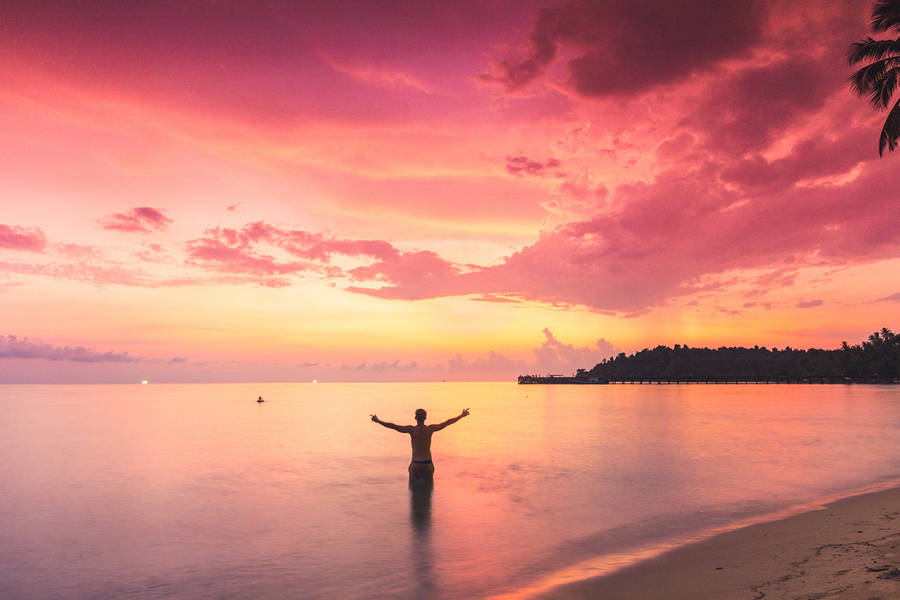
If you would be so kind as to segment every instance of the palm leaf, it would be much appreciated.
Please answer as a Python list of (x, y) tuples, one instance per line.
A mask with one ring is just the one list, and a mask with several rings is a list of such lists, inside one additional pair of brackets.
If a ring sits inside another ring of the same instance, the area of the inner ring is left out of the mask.
[(900, 39), (889, 40), (875, 40), (869, 36), (862, 41), (851, 44), (848, 50), (847, 57), (848, 64), (852, 65), (865, 60), (874, 60), (881, 59), (892, 54), (896, 54), (900, 53)]
[(900, 99), (891, 110), (885, 122), (880, 136), (879, 145), (879, 155), (882, 155), (886, 146), (891, 152), (897, 147), (900, 136)]
[(872, 15), (872, 27), (874, 31), (885, 31), (891, 28), (897, 28), (900, 23), (900, 0), (876, 0)]
[(868, 94), (876, 83), (883, 75), (889, 66), (889, 59), (883, 59), (864, 66), (851, 75), (849, 79), (855, 92), (859, 95), (864, 95)]
[(874, 91), (870, 100), (874, 105), (886, 108), (890, 102), (898, 86), (898, 68), (893, 68), (885, 72), (883, 77), (878, 80), (877, 94)]
[(850, 77), (851, 86), (858, 95), (867, 96), (872, 105), (878, 108), (886, 108), (898, 86), (898, 75), (900, 71), (900, 57), (889, 57), (861, 68)]

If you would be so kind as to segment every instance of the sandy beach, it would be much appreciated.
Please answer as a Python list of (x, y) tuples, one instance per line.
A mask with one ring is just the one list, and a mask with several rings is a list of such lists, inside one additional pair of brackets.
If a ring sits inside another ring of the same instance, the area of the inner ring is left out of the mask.
[(900, 487), (841, 499), (814, 510), (781, 520), (753, 525), (672, 550), (662, 555), (608, 575), (563, 585), (541, 595), (542, 600), (583, 599), (632, 599), (636, 600), (713, 599), (757, 600), (762, 598), (801, 600), (837, 599), (844, 600), (887, 600), (900, 598)]

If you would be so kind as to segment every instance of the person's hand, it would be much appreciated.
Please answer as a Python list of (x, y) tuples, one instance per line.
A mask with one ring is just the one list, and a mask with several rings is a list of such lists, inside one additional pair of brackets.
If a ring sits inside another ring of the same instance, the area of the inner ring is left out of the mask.
[(377, 415), (373, 414), (369, 416), (371, 416), (372, 421), (377, 423), (378, 421)]
[(469, 408), (467, 408), (462, 411), (461, 416), (468, 416), (469, 414)]

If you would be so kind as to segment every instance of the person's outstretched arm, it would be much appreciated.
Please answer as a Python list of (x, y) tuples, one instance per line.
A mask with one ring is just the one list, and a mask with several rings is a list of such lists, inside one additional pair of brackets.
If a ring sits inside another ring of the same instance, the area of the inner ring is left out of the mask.
[(374, 413), (371, 417), (372, 421), (387, 428), (392, 429), (396, 431), (405, 433), (409, 433), (413, 426), (401, 426), (388, 422), (381, 421)]
[(469, 409), (467, 408), (461, 412), (461, 414), (453, 418), (447, 420), (439, 424), (434, 425), (430, 426), (432, 431), (437, 431), (442, 429), (458, 421), (464, 417), (469, 415)]

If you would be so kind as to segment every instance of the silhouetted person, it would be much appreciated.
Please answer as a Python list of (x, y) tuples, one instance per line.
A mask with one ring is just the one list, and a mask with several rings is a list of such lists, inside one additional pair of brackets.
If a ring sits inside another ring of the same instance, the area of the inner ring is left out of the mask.
[(431, 453), (431, 442), (432, 434), (456, 422), (469, 414), (469, 408), (464, 409), (461, 414), (436, 425), (424, 425), (427, 414), (425, 410), (420, 408), (415, 411), (416, 425), (408, 425), (400, 426), (392, 423), (381, 421), (375, 414), (371, 415), (371, 420), (387, 428), (403, 433), (408, 433), (411, 439), (412, 453), (412, 460), (409, 466), (410, 481), (417, 479), (428, 479), (432, 478), (434, 471)]
[(257, 400), (258, 404), (259, 403), (265, 402), (263, 398), (260, 395)]

